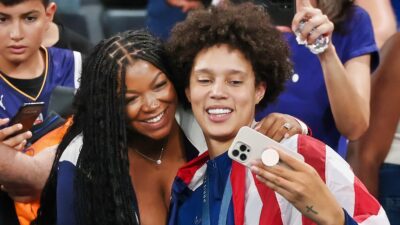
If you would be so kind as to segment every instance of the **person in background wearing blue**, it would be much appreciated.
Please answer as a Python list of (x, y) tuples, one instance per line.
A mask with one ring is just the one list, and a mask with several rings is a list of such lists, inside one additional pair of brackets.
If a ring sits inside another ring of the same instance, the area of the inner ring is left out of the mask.
[[(305, 15), (309, 16), (301, 34), (302, 39), (312, 43), (321, 35), (331, 39), (328, 48), (322, 53), (315, 55), (302, 45), (297, 44), (295, 33), (285, 33), (288, 42), (292, 53), (291, 58), (294, 64), (294, 72), (291, 78), (287, 83), (286, 89), (279, 97), (276, 103), (271, 105), (257, 114), (256, 118), (262, 117), (272, 112), (278, 112), (290, 114), (304, 121), (313, 131), (313, 136), (337, 150), (341, 134), (350, 140), (358, 139), (368, 127), (370, 112), (369, 106), (370, 98), (370, 84), (371, 58), (377, 55), (377, 47), (375, 43), (373, 30), (369, 16), (362, 8), (355, 6), (351, 0), (296, 0), (297, 13), (295, 19)], [(343, 156), (345, 152), (338, 152)]]
[(150, 31), (156, 36), (164, 40), (166, 40), (169, 36), (170, 31), (174, 25), (178, 22), (182, 21), (186, 18), (187, 12), (191, 10), (196, 9), (202, 6), (202, 2), (199, 0), (149, 0), (147, 6), (147, 15), (146, 24)]

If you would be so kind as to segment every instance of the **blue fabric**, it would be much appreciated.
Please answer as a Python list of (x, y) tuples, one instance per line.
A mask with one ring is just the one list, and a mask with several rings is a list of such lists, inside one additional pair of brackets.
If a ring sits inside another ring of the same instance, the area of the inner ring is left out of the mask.
[(400, 225), (400, 165), (388, 164), (383, 164), (381, 167), (379, 177), (379, 200), (382, 206), (385, 210), (391, 224), (392, 225)]
[[(295, 37), (292, 33), (286, 33), (285, 36), (290, 46), (292, 53), (291, 59), (294, 63), (294, 72), (293, 77), (286, 84), (286, 89), (279, 97), (276, 103), (270, 105), (256, 114), (256, 119), (259, 120), (272, 112), (278, 112), (292, 115), (300, 119), (308, 125), (311, 129), (314, 137), (322, 141), (337, 151), (340, 134), (336, 127), (329, 102), (322, 70), (318, 57), (310, 52), (306, 47), (297, 44)], [(352, 58), (372, 53), (376, 58), (377, 54), (377, 49), (374, 38), (371, 21), (367, 13), (359, 7), (354, 7), (354, 13), (346, 27), (349, 32), (345, 34), (334, 32), (332, 40), (340, 59), (343, 64)], [(293, 78), (298, 77), (297, 83)]]
[(8, 84), (4, 79), (0, 78), (0, 118), (12, 118), (17, 112), (20, 106), (21, 106), (25, 103), (34, 102), (45, 102), (45, 107), (42, 112), (42, 118), (46, 118), (47, 114), (47, 108), (52, 90), (57, 86), (61, 86), (74, 87), (75, 76), (74, 59), (73, 52), (69, 50), (54, 48), (47, 48), (48, 56), (48, 60), (45, 64), (48, 68), (45, 80), (45, 84), (42, 90), (36, 100), (27, 97), (16, 88)]
[(393, 7), (396, 18), (397, 24), (397, 29), (399, 32), (400, 28), (400, 0), (391, 0), (392, 6)]
[(150, 31), (156, 36), (164, 40), (168, 38), (171, 30), (176, 23), (182, 21), (186, 18), (186, 14), (182, 12), (180, 8), (174, 7), (167, 4), (165, 0), (149, 0), (147, 6), (147, 13), (146, 24)]
[(347, 211), (343, 209), (345, 217), (345, 224), (343, 225), (358, 225), (358, 223), (346, 212)]
[[(221, 204), (226, 183), (232, 164), (232, 160), (228, 157), (227, 153), (225, 153), (207, 162), (207, 170), (208, 176), (207, 185), (211, 187), (209, 195), (210, 209), (209, 213), (210, 217), (210, 225), (218, 225), (218, 219), (221, 207)], [(189, 225), (191, 224), (196, 225), (203, 224), (201, 220), (202, 216), (202, 211), (203, 205), (198, 203), (203, 203), (203, 198), (204, 184), (203, 184), (193, 192), (187, 189), (186, 191), (187, 195), (183, 197), (183, 195), (179, 196), (179, 203), (171, 205), (180, 207), (177, 213), (175, 208), (170, 214), (177, 217), (169, 219), (169, 225)], [(234, 220), (233, 205), (231, 201), (228, 209), (227, 224), (234, 225)], [(172, 196), (173, 200), (178, 198)], [(186, 185), (181, 183), (182, 187)], [(178, 184), (176, 181), (174, 185)], [(174, 190), (173, 193), (177, 193)]]

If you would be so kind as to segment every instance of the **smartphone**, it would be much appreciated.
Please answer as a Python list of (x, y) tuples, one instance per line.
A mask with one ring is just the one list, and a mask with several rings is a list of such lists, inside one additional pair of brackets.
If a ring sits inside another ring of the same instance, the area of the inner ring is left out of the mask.
[(255, 0), (255, 3), (261, 5), (265, 7), (272, 20), (273, 24), (277, 26), (284, 26), (291, 27), (292, 21), (296, 12), (296, 5), (295, 0)]
[(300, 154), (295, 151), (290, 149), (268, 137), (249, 127), (246, 126), (239, 129), (239, 131), (228, 150), (228, 156), (232, 159), (250, 168), (252, 161), (260, 159), (262, 154), (265, 149), (271, 148), (275, 149), (279, 151), (283, 151), (296, 158), (304, 162), (304, 157)]
[(19, 123), (22, 124), (23, 128), (19, 131), (18, 132), (13, 134), (13, 136), (14, 136), (27, 131), (31, 129), (35, 121), (38, 117), (42, 111), (44, 106), (44, 102), (35, 102), (31, 103), (24, 103), (19, 109), (17, 113), (11, 120), (8, 126), (11, 126)]

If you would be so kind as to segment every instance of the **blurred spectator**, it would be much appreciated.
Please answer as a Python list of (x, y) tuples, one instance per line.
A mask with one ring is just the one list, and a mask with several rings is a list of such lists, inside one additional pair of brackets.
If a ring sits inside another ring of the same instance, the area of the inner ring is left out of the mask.
[[(286, 90), (281, 94), (276, 103), (271, 105), (257, 115), (257, 119), (272, 112), (278, 112), (290, 114), (304, 121), (311, 128), (314, 137), (323, 141), (336, 150), (338, 149), (338, 142), (341, 134), (352, 140), (359, 138), (367, 130), (369, 119), (370, 84), (370, 67), (371, 55), (377, 56), (377, 49), (374, 39), (372, 25), (368, 14), (361, 8), (354, 5), (351, 1), (343, 0), (338, 1), (334, 0), (315, 1), (311, 1), (312, 6), (320, 8), (323, 14), (327, 15), (328, 19), (319, 16), (314, 19), (314, 15), (320, 15), (319, 9), (310, 9), (310, 6), (303, 7), (304, 2), (311, 2), (304, 0), (297, 0), (297, 10), (307, 10), (308, 21), (311, 21), (303, 38), (315, 38), (321, 35), (331, 37), (331, 41), (327, 50), (319, 55), (314, 55), (305, 47), (298, 44), (294, 33), (285, 33), (293, 54), (291, 58), (294, 64), (294, 72), (291, 78), (287, 83)], [(326, 26), (331, 27), (331, 21), (335, 24), (335, 30), (326, 30)], [(343, 157), (346, 152), (339, 152)], [(313, 30), (313, 34), (308, 33)], [(325, 33), (320, 32), (325, 29)]]
[(148, 0), (147, 11), (147, 19), (146, 24), (150, 31), (156, 36), (160, 38), (165, 40), (167, 39), (172, 28), (176, 23), (184, 20), (188, 11), (202, 6), (201, 0)]
[(356, 0), (356, 4), (360, 5), (362, 7), (368, 12), (371, 18), (373, 27), (374, 28), (375, 38), (378, 48), (381, 48), (385, 41), (393, 35), (396, 31), (396, 20), (390, 0)]
[(381, 51), (381, 63), (372, 78), (371, 101), (371, 111), (370, 126), (365, 134), (359, 140), (349, 143), (348, 161), (352, 166), (355, 173), (364, 183), (370, 192), (377, 197), (386, 211), (392, 225), (400, 225), (400, 159), (400, 105), (398, 102), (400, 98), (400, 33), (397, 33), (385, 43)]

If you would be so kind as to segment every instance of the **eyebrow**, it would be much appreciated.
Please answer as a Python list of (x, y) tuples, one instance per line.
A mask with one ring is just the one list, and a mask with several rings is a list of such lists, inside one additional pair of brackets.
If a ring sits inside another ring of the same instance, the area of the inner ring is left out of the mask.
[[(163, 73), (164, 72), (160, 71), (156, 74), (156, 76), (151, 83), (151, 85), (155, 85), (154, 84), (158, 78), (158, 77), (162, 75)], [(127, 89), (126, 92), (127, 93), (136, 93), (136, 91), (135, 90), (131, 90)]]
[[(199, 68), (201, 69), (196, 69), (192, 72), (197, 73), (203, 73), (211, 75), (216, 73), (213, 70), (205, 68)], [(245, 75), (247, 73), (241, 70), (231, 69), (228, 70), (224, 71), (226, 75), (227, 74), (241, 74)]]
[[(25, 13), (20, 14), (23, 16), (26, 16), (33, 13), (40, 13), (40, 11), (38, 10), (32, 10)], [(0, 16), (8, 17), (12, 17), (11, 16), (10, 14), (5, 14), (7, 13), (0, 12)]]

